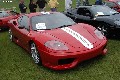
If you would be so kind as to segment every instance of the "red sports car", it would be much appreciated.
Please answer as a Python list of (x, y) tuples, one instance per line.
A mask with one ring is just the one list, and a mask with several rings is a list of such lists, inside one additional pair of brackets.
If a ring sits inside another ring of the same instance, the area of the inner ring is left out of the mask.
[(69, 69), (74, 67), (80, 62), (97, 56), (103, 54), (101, 55), (105, 55), (107, 51), (106, 46), (107, 42), (106, 38), (102, 35), (100, 31), (89, 25), (81, 23), (79, 24), (75, 23), (74, 21), (63, 14), (58, 12), (51, 13), (49, 12), (37, 12), (39, 13), (34, 13), (22, 15), (16, 19), (10, 21), (10, 26), (9, 32), (10, 40), (13, 41), (26, 50), (31, 53), (31, 55), (33, 59), (36, 64), (40, 64), (40, 63), (49, 68), (56, 70), (62, 70)]
[(119, 12), (120, 12), (120, 0), (106, 0), (105, 3), (105, 5)]
[(8, 27), (8, 21), (12, 19), (17, 18), (17, 15), (15, 14), (18, 14), (13, 11), (0, 11), (0, 30), (3, 29), (9, 28)]

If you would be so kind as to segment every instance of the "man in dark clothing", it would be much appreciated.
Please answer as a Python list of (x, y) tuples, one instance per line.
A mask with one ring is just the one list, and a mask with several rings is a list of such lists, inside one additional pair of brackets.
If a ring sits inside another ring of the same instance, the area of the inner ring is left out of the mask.
[(30, 0), (29, 6), (30, 12), (31, 13), (37, 12), (36, 11), (37, 5), (36, 4), (33, 0)]
[(19, 4), (19, 8), (21, 12), (22, 13), (26, 13), (26, 9), (28, 8), (24, 5), (24, 0), (21, 0)]
[(48, 3), (44, 0), (37, 0), (36, 4), (38, 4), (39, 8), (40, 11), (44, 11), (45, 5)]

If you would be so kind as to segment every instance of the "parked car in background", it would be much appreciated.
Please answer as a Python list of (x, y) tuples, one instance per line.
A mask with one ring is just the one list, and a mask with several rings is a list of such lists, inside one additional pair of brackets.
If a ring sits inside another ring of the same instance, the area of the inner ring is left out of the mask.
[(120, 13), (106, 6), (96, 5), (92, 5), (94, 6), (80, 6), (79, 8), (71, 9), (68, 10), (63, 13), (70, 17), (77, 22), (84, 23), (86, 23), (92, 25), (102, 32), (102, 34), (108, 37), (108, 36), (115, 35), (120, 35)]
[(13, 41), (26, 50), (31, 54), (31, 56), (36, 64), (40, 64), (41, 63), (45, 66), (52, 69), (57, 70), (62, 70), (69, 69), (75, 67), (78, 63), (91, 58), (95, 57), (99, 55), (105, 55), (107, 51), (106, 46), (107, 42), (106, 37), (103, 36), (100, 31), (90, 25), (81, 23), (79, 24), (76, 23), (71, 19), (65, 15), (61, 13), (57, 12), (36, 12), (38, 13), (34, 13), (22, 15), (17, 18), (17, 19), (12, 20), (9, 22), (10, 28), (9, 30), (10, 40)]
[(1, 10), (0, 13), (0, 30), (3, 29), (8, 29), (9, 28), (8, 23), (9, 20), (14, 19), (18, 17), (18, 15), (16, 14), (19, 14), (13, 11), (5, 10)]
[(104, 6), (105, 5), (119, 12), (120, 12), (120, 0), (107, 0), (104, 2)]

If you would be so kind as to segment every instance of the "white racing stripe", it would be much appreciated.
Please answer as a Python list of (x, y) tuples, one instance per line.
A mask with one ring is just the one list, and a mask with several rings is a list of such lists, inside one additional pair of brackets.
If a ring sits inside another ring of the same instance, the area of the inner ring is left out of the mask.
[(63, 27), (65, 28), (61, 28), (61, 29), (69, 34), (82, 43), (86, 48), (90, 49), (94, 48), (93, 47), (92, 43), (91, 43), (85, 38), (81, 35), (73, 30), (67, 27)]

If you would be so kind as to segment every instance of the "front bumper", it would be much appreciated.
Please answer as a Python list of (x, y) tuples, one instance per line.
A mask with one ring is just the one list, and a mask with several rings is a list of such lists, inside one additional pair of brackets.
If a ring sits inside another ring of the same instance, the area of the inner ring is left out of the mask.
[[(103, 43), (96, 47), (90, 50), (83, 51), (69, 52), (62, 52), (64, 51), (60, 52), (55, 53), (57, 52), (54, 53), (54, 52), (49, 53), (45, 52), (41, 52), (43, 53), (39, 55), (41, 55), (42, 63), (43, 65), (54, 70), (61, 70), (70, 69), (74, 67), (79, 63), (85, 60), (87, 60), (102, 54), (103, 55), (105, 55), (107, 52), (106, 46), (106, 42)], [(62, 55), (57, 55), (57, 54), (61, 54)]]

